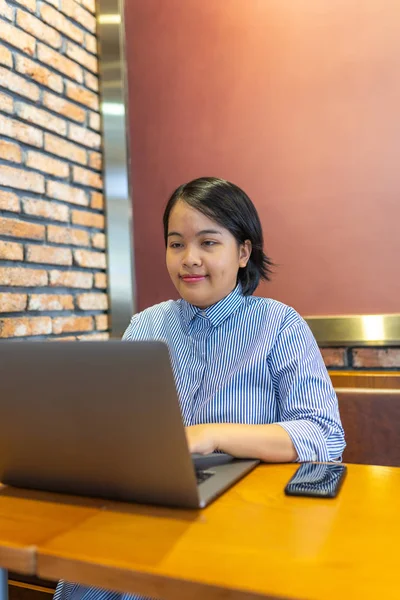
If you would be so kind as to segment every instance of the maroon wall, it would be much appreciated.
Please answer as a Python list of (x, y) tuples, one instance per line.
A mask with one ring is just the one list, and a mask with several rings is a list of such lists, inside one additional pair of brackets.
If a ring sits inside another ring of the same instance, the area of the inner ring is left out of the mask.
[(138, 309), (174, 296), (165, 268), (161, 221), (163, 206), (174, 187), (196, 176), (213, 175), (229, 179), (243, 187), (257, 205), (264, 227), (267, 251), (279, 266), (272, 284), (260, 286), (258, 294), (272, 296), (294, 306), (304, 315), (399, 312), (400, 284), (398, 261), (400, 254), (400, 181), (398, 164), (400, 155), (400, 38), (398, 30), (400, 7), (398, 0), (295, 0), (128, 0), (126, 18), (128, 75)]

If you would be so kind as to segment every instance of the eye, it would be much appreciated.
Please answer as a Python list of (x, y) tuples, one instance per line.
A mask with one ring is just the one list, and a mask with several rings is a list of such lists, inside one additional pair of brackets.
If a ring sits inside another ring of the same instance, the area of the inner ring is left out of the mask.
[(217, 245), (218, 242), (210, 240), (207, 240), (202, 242), (202, 245), (208, 247), (212, 247), (216, 245)]

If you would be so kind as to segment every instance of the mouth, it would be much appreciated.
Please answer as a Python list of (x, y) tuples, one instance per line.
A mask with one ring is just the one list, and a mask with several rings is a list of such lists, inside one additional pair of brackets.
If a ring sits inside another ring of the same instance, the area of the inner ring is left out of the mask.
[(207, 276), (205, 275), (180, 275), (179, 277), (183, 282), (191, 284), (194, 283), (198, 283), (205, 280)]

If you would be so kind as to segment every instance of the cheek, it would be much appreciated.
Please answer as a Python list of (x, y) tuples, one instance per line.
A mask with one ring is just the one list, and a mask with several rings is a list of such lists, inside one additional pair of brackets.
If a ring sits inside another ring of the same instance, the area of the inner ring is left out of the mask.
[(168, 271), (171, 276), (176, 273), (179, 269), (179, 261), (174, 256), (167, 252), (166, 255), (166, 266)]
[(206, 265), (207, 271), (211, 276), (214, 280), (223, 280), (229, 275), (230, 271), (229, 267), (224, 260), (219, 259), (215, 259), (211, 261)]
[(239, 267), (239, 259), (233, 253), (228, 255), (225, 254), (221, 256), (214, 256), (212, 260), (208, 263), (210, 268), (216, 275), (225, 276), (230, 276), (238, 271)]

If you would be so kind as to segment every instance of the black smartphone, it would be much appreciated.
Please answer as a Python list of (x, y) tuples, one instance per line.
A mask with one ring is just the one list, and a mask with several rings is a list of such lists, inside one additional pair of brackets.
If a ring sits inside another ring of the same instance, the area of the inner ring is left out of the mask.
[(346, 466), (340, 464), (330, 463), (303, 463), (295, 473), (286, 486), (284, 490), (286, 495), (303, 496), (307, 496), (325, 498), (334, 498), (338, 493), (347, 471)]

